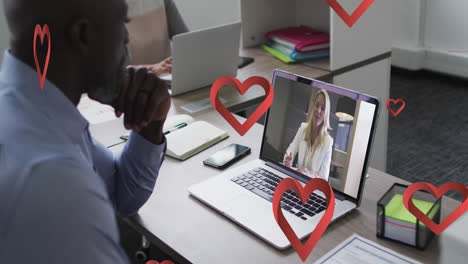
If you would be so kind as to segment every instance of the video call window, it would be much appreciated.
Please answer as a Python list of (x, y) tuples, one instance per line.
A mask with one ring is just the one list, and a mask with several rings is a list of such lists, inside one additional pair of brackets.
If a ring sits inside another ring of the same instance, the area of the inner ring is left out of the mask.
[[(305, 84), (283, 78), (277, 78), (275, 85), (275, 100), (270, 109), (266, 134), (263, 149), (263, 154), (267, 159), (281, 163), (285, 166), (297, 171), (310, 178), (320, 177), (326, 180), (335, 188), (353, 197), (357, 197), (371, 126), (375, 109), (374, 105), (361, 101), (357, 101), (348, 97), (334, 93)], [(353, 137), (357, 132), (356, 126), (359, 122), (360, 137)], [(349, 166), (350, 160), (354, 160), (353, 166)]]

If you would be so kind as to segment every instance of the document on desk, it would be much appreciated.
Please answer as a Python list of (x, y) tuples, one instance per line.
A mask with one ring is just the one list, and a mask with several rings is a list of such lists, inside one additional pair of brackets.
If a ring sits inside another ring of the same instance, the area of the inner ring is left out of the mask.
[(354, 234), (340, 244), (331, 251), (325, 255), (316, 262), (314, 263), (321, 264), (387, 264), (422, 264), (422, 263), (409, 258), (369, 240), (355, 234)]

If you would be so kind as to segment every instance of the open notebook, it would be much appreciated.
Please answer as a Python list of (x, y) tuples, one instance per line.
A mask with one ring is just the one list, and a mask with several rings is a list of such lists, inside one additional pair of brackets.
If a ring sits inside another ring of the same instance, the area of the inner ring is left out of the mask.
[(208, 122), (202, 121), (195, 121), (190, 115), (176, 115), (168, 118), (166, 121), (163, 129), (166, 134), (167, 144), (167, 150), (166, 154), (171, 157), (181, 160), (184, 160), (209, 147), (230, 136), (227, 132), (214, 126)]

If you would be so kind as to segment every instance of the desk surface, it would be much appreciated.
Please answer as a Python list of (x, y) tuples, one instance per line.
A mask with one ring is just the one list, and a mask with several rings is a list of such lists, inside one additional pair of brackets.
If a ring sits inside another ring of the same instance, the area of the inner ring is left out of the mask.
[[(202, 160), (231, 143), (237, 143), (247, 145), (252, 148), (252, 154), (242, 160), (237, 164), (242, 164), (258, 157), (263, 126), (255, 125), (243, 138), (236, 134), (217, 113), (212, 111), (197, 118), (208, 121), (219, 127), (230, 130), (230, 138), (210, 148), (183, 162), (167, 158), (161, 169), (154, 193), (146, 204), (132, 220), (139, 230), (150, 238), (155, 236), (190, 261), (196, 263), (303, 263), (292, 249), (281, 251), (276, 249), (189, 195), (187, 188), (191, 185), (217, 175), (221, 172), (203, 165)], [(438, 237), (434, 239), (426, 250), (422, 251), (393, 242), (376, 238), (376, 204), (378, 200), (391, 186), (395, 182), (408, 183), (397, 178), (377, 170), (369, 169), (370, 176), (367, 180), (361, 205), (358, 210), (329, 226), (329, 227), (306, 262), (311, 263), (332, 249), (349, 236), (355, 233), (424, 263), (438, 263), (439, 250), (438, 243)], [(443, 208), (454, 208), (455, 201), (445, 198)]]
[[(187, 189), (191, 185), (217, 175), (220, 171), (203, 165), (202, 161), (217, 151), (232, 143), (244, 144), (252, 147), (252, 153), (237, 164), (242, 164), (258, 157), (263, 130), (263, 126), (257, 124), (243, 137), (238, 135), (217, 112), (211, 108), (192, 115), (195, 119), (207, 121), (229, 132), (230, 138), (213, 146), (183, 162), (167, 157), (163, 165), (153, 194), (136, 216), (130, 219), (137, 229), (147, 236), (150, 240), (163, 247), (167, 246), (194, 263), (303, 263), (292, 248), (283, 251), (279, 251), (189, 195)], [(326, 253), (355, 232), (362, 236), (424, 263), (437, 263), (439, 252), (437, 237), (424, 252), (393, 242), (376, 238), (376, 202), (394, 182), (406, 182), (379, 171), (370, 169), (361, 205), (359, 209), (329, 227), (306, 262), (311, 263)], [(270, 79), (273, 69), (280, 68), (298, 73), (308, 77), (317, 78), (328, 72), (301, 65), (285, 65), (255, 49), (244, 51), (244, 55), (255, 57), (256, 62), (240, 70), (238, 77), (241, 81), (252, 75), (259, 75)], [(173, 98), (170, 115), (186, 113), (179, 107), (199, 98), (208, 97), (209, 87)], [(99, 139), (105, 139), (113, 135), (117, 138), (123, 131), (121, 121), (115, 121), (110, 124), (103, 124), (106, 128), (92, 129), (94, 136)], [(228, 96), (228, 104), (232, 110), (240, 105), (253, 102), (263, 95), (253, 89), (250, 94)], [(454, 201), (446, 198), (444, 208), (456, 207)], [(184, 261), (174, 256), (176, 262), (180, 264)]]

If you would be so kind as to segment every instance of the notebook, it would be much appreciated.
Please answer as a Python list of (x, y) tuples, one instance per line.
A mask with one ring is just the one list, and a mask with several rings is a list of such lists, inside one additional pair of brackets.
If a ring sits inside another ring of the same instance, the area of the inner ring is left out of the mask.
[(262, 47), (264, 50), (286, 63), (302, 62), (317, 59), (325, 58), (329, 57), (329, 50), (326, 50), (318, 52), (307, 52), (308, 55), (302, 55), (294, 54), (294, 57), (292, 54), (288, 54), (281, 50), (270, 46), (265, 44)]
[(298, 27), (290, 27), (277, 30), (269, 32), (266, 35), (267, 39), (273, 40), (281, 44), (294, 49), (298, 51), (302, 52), (325, 48), (329, 47), (330, 38), (329, 34), (314, 29), (306, 26), (300, 26)]
[(330, 51), (328, 48), (311, 51), (305, 52), (300, 52), (289, 48), (274, 41), (268, 40), (265, 45), (283, 52), (284, 53), (289, 55), (293, 60), (300, 61), (326, 57), (329, 57)]
[(185, 160), (207, 148), (229, 137), (227, 132), (205, 121), (195, 121), (190, 115), (176, 115), (168, 118), (166, 121), (163, 129), (167, 140), (167, 148), (166, 155), (181, 160)]

